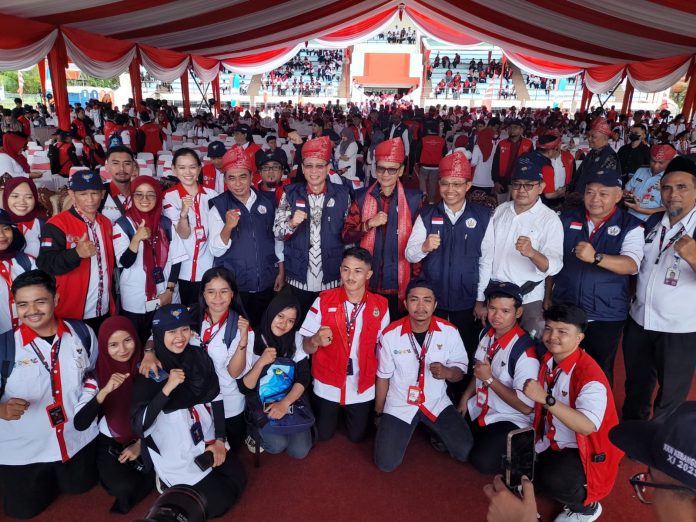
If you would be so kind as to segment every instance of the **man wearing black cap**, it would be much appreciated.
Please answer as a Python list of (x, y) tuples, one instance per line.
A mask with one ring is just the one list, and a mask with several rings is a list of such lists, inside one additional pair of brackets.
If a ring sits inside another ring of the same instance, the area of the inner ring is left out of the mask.
[(222, 194), (225, 190), (224, 172), (222, 169), (222, 159), (226, 151), (224, 143), (217, 140), (209, 143), (207, 154), (211, 161), (203, 166), (201, 170), (201, 184), (205, 187), (209, 189), (215, 190), (218, 194)]
[(69, 192), (75, 206), (48, 219), (42, 231), (39, 255), (37, 261), (37, 267), (56, 277), (58, 293), (62, 296), (55, 311), (59, 317), (83, 320), (97, 332), (101, 324), (116, 307), (111, 295), (114, 264), (114, 252), (111, 222), (98, 212), (104, 193), (104, 187), (98, 172), (85, 170), (74, 173), (69, 182)]
[(612, 384), (614, 360), (630, 304), (629, 277), (637, 272), (643, 258), (644, 236), (641, 222), (618, 205), (622, 198), (621, 172), (614, 170), (590, 172), (585, 189), (583, 207), (569, 211), (561, 215), (564, 234), (563, 253), (563, 267), (559, 273), (547, 280), (546, 304), (552, 299), (554, 303), (570, 303), (579, 305), (588, 316), (589, 323), (582, 346), (595, 359)]
[(523, 137), (524, 126), (521, 120), (517, 119), (510, 122), (508, 129), (508, 137), (500, 141), (497, 146), (494, 155), (492, 167), (492, 176), (494, 183), (494, 194), (508, 194), (508, 187), (516, 161), (522, 155), (527, 153), (533, 149), (533, 144), (531, 140)]
[(534, 403), (522, 391), (525, 382), (529, 379), (536, 379), (539, 372), (539, 363), (532, 338), (516, 322), (522, 315), (522, 296), (518, 285), (505, 282), (492, 282), (485, 291), (487, 302), (487, 319), (491, 327), (481, 333), (474, 361), (474, 379), (470, 381), (459, 403), (459, 411), (463, 414), (469, 413), (475, 444), (469, 460), (480, 473), (490, 474), (502, 471), (502, 457), (505, 453), (508, 433), (512, 430), (531, 426)]
[(257, 150), (255, 158), (258, 176), (253, 181), (257, 189), (261, 191), (273, 193), (276, 200), (276, 205), (278, 204), (282, 195), (283, 191), (282, 187), (290, 183), (289, 177), (283, 180), (283, 176), (287, 174), (289, 169), (287, 161), (287, 156), (283, 150), (277, 148), (272, 151)]
[(696, 291), (696, 242), (693, 238), (696, 230), (696, 164), (687, 158), (677, 156), (669, 163), (661, 180), (661, 198), (667, 212), (655, 214), (645, 223), (645, 242), (644, 257), (638, 275), (636, 293), (624, 333), (623, 347), (626, 372), (626, 397), (622, 411), (624, 420), (645, 419), (650, 417), (652, 396), (656, 380), (659, 388), (654, 405), (654, 417), (658, 418), (672, 411), (688, 396), (696, 363), (696, 316), (691, 305)]

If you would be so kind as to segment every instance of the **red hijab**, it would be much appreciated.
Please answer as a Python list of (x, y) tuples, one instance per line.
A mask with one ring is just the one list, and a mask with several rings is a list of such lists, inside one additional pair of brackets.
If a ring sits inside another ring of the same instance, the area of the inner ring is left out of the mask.
[[(2, 199), (2, 205), (14, 224), (32, 222), (37, 218), (41, 218), (45, 219), (47, 216), (45, 211), (39, 202), (37, 189), (35, 184), (31, 178), (19, 176), (9, 179), (5, 184)], [(15, 214), (10, 210), (8, 205), (9, 197), (14, 190), (23, 183), (27, 183), (34, 197), (35, 201), (34, 209), (24, 216), (19, 216)]]
[(484, 161), (488, 161), (489, 158), (493, 149), (495, 133), (494, 129), (490, 127), (486, 127), (478, 132), (476, 143), (479, 147), (482, 153)]
[(149, 185), (157, 195), (156, 205), (150, 212), (142, 212), (136, 208), (135, 201), (126, 212), (126, 216), (133, 220), (136, 229), (143, 220), (146, 226), (151, 230), (151, 238), (144, 242), (143, 255), (143, 266), (146, 277), (146, 292), (148, 301), (157, 297), (156, 285), (152, 274), (155, 267), (164, 269), (168, 257), (169, 245), (165, 232), (161, 226), (161, 221), (163, 198), (161, 188), (157, 180), (150, 176), (138, 176), (131, 183), (131, 194), (135, 193), (139, 187), (145, 184)]
[[(140, 341), (133, 325), (130, 320), (122, 316), (114, 316), (108, 318), (100, 328), (98, 338), (98, 358), (96, 364), (96, 372), (98, 385), (100, 389), (104, 388), (114, 373), (130, 374), (128, 378), (115, 390), (108, 395), (101, 406), (109, 429), (114, 439), (121, 444), (125, 444), (138, 438), (131, 429), (130, 414), (133, 381), (138, 372), (137, 365), (142, 357)], [(127, 331), (135, 343), (135, 349), (130, 359), (125, 362), (116, 361), (108, 354), (108, 344), (110, 337), (118, 331)]]
[(23, 169), (25, 173), (30, 173), (30, 167), (26, 158), (22, 153), (23, 148), (27, 145), (27, 138), (13, 133), (5, 133), (3, 136), (3, 140), (2, 144), (4, 152), (16, 161)]

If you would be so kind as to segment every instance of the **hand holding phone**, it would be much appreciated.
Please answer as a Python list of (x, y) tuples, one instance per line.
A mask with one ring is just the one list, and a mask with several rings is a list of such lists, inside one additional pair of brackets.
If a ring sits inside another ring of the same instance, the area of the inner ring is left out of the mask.
[(535, 433), (533, 428), (529, 427), (510, 431), (507, 437), (507, 446), (505, 472), (505, 483), (510, 489), (517, 488), (522, 485), (522, 477), (524, 476), (533, 481), (534, 475), (535, 451), (534, 452), (535, 438)]

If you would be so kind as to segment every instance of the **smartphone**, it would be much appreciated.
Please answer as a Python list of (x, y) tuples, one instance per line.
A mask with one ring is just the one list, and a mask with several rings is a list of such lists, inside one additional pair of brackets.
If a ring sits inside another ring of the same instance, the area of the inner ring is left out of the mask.
[(516, 488), (521, 486), (523, 475), (533, 481), (534, 472), (535, 450), (535, 430), (531, 427), (514, 430), (508, 433), (507, 438), (507, 442), (505, 482), (509, 488)]
[(148, 372), (148, 377), (158, 383), (162, 382), (168, 379), (168, 372), (161, 368), (159, 368), (157, 374), (155, 374), (152, 370)]
[(208, 451), (204, 451), (203, 453), (197, 456), (194, 460), (195, 464), (198, 466), (201, 471), (205, 471), (213, 466), (214, 461), (214, 457), (213, 453)]
[(635, 204), (636, 202), (636, 201), (635, 197), (631, 196), (627, 196), (623, 198), (623, 201), (631, 204)]

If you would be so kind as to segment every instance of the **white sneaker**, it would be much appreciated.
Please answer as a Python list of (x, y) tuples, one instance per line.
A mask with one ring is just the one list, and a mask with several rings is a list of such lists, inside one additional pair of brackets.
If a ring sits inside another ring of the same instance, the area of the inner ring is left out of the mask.
[(595, 511), (591, 514), (585, 514), (574, 512), (569, 510), (567, 506), (564, 506), (564, 511), (557, 516), (554, 520), (554, 522), (592, 522), (598, 519), (602, 512), (602, 506), (600, 503), (596, 503)]
[[(248, 449), (252, 454), (256, 454), (256, 442), (254, 438), (250, 436), (247, 436), (245, 440), (245, 444)], [(263, 447), (261, 445), (260, 449), (260, 453), (262, 453), (265, 451)]]

